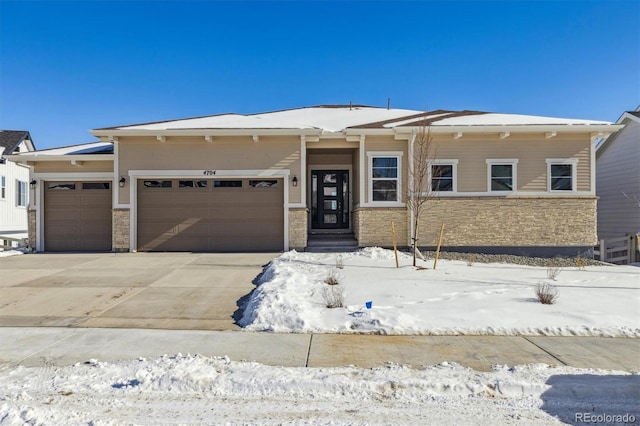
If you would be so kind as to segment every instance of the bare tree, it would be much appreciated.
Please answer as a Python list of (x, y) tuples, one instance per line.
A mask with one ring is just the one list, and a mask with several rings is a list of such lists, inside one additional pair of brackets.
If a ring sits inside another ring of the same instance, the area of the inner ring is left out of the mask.
[[(408, 187), (406, 198), (406, 203), (411, 214), (411, 240), (413, 252), (413, 266), (416, 266), (416, 256), (418, 249), (418, 233), (421, 215), (426, 211), (428, 201), (435, 197), (434, 191), (439, 190), (441, 172), (440, 168), (431, 164), (431, 160), (435, 159), (436, 151), (430, 126), (424, 125), (417, 128), (410, 147), (409, 160)], [(429, 175), (431, 178), (429, 182)]]

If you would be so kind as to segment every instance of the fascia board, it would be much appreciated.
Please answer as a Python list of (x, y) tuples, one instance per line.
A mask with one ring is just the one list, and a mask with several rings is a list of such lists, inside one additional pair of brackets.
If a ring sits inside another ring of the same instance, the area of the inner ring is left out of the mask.
[(54, 161), (73, 161), (71, 160), (80, 161), (113, 161), (115, 157), (113, 154), (97, 154), (75, 155), (39, 155), (36, 153), (30, 154), (10, 155), (5, 157), (13, 162), (20, 163)]
[[(573, 125), (468, 125), (446, 126), (440, 126), (435, 124), (427, 127), (429, 127), (431, 132), (441, 134), (461, 132), (464, 133), (499, 133), (507, 131), (514, 133), (535, 133), (546, 132), (571, 133), (614, 132), (620, 130), (623, 126), (615, 124), (601, 124), (585, 125), (581, 124)], [(405, 126), (394, 128), (397, 133), (410, 133), (419, 128), (415, 126), (410, 127)]]
[(97, 137), (158, 136), (214, 136), (252, 136), (256, 135), (263, 136), (318, 136), (322, 134), (322, 131), (318, 129), (177, 129), (159, 130), (137, 129), (96, 129), (89, 132)]

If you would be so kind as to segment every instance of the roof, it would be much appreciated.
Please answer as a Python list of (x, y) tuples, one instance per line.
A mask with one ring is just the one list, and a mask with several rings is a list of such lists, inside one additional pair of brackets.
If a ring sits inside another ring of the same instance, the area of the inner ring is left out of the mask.
[(598, 157), (617, 139), (618, 135), (623, 133), (629, 123), (634, 122), (640, 123), (640, 106), (634, 111), (625, 111), (619, 118), (616, 122), (616, 124), (625, 125), (625, 129), (610, 135), (597, 144), (596, 149), (596, 153)]
[(34, 145), (29, 132), (21, 130), (0, 130), (0, 148), (4, 148), (3, 154), (12, 154), (21, 143), (25, 140), (29, 140), (31, 143), (30, 149), (35, 149)]
[(477, 111), (458, 111), (438, 110), (429, 112), (403, 109), (392, 109), (359, 105), (320, 105), (316, 106), (246, 115), (233, 113), (229, 113), (199, 117), (103, 128), (94, 130), (94, 134), (110, 130), (121, 131), (158, 131), (173, 130), (272, 129), (307, 130), (318, 130), (326, 132), (341, 132), (347, 129), (393, 129), (399, 127), (430, 125), (431, 126), (498, 126), (537, 125), (608, 125), (612, 122), (548, 117), (525, 115), (496, 113)]
[(113, 154), (114, 152), (112, 142), (94, 142), (82, 144), (73, 145), (41, 150), (35, 152), (30, 154), (35, 156), (42, 155), (46, 155), (50, 156), (55, 155), (92, 155)]

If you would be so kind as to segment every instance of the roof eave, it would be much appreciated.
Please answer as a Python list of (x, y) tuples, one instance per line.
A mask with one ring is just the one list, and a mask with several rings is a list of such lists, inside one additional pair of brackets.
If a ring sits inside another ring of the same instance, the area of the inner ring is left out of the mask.
[[(429, 126), (432, 133), (452, 133), (456, 132), (471, 133), (499, 133), (507, 131), (514, 133), (530, 133), (551, 132), (576, 133), (597, 133), (601, 132), (606, 133), (613, 133), (625, 126), (614, 124), (561, 124), (523, 125), (442, 125), (434, 124)], [(398, 133), (409, 133), (420, 127), (412, 126), (398, 126), (393, 129)]]
[(20, 164), (24, 164), (36, 162), (65, 161), (63, 162), (72, 161), (113, 161), (115, 157), (114, 154), (60, 154), (52, 155), (40, 154), (36, 153), (31, 153), (8, 155), (4, 157), (11, 161)]
[(115, 137), (174, 136), (235, 136), (252, 136), (256, 135), (263, 136), (274, 136), (289, 135), (293, 136), (310, 135), (315, 135), (319, 136), (323, 133), (321, 129), (206, 129), (163, 129), (159, 130), (139, 129), (99, 129), (91, 130), (90, 133), (97, 137), (102, 137), (111, 138)]

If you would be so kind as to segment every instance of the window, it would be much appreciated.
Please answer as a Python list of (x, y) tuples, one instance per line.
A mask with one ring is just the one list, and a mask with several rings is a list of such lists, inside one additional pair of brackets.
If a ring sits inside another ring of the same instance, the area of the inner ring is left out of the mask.
[(266, 188), (269, 187), (276, 187), (278, 182), (277, 180), (250, 180), (249, 182), (249, 186), (252, 187)]
[(49, 183), (48, 185), (48, 189), (51, 190), (74, 190), (76, 189), (76, 185), (75, 183), (55, 182), (53, 183)]
[(85, 190), (106, 190), (110, 189), (110, 183), (108, 182), (86, 182), (82, 183), (82, 189)]
[(547, 159), (547, 164), (548, 186), (549, 191), (576, 191), (576, 181), (577, 159)]
[(6, 197), (6, 180), (5, 176), (1, 176), (3, 177), (0, 177), (0, 199), (5, 199)]
[(179, 188), (206, 188), (207, 186), (207, 181), (205, 180), (180, 180), (179, 183)]
[(430, 162), (430, 166), (428, 171), (429, 175), (428, 178), (431, 191), (436, 192), (457, 192), (457, 166), (458, 160), (435, 160)]
[(26, 207), (27, 203), (27, 183), (23, 181), (16, 181), (16, 202), (17, 206), (24, 207)]
[(371, 176), (370, 189), (370, 200), (373, 202), (399, 202), (401, 193), (400, 186), (400, 158), (401, 153), (375, 153), (369, 152), (370, 176)]
[(161, 181), (155, 180), (145, 180), (143, 183), (146, 188), (171, 188), (172, 186), (172, 181), (168, 180)]
[[(215, 180), (214, 183), (214, 187), (218, 188), (222, 187), (231, 188), (242, 187), (242, 181), (240, 180)], [(253, 185), (251, 186), (255, 186), (257, 185)], [(273, 185), (268, 185), (271, 186)]]
[(487, 159), (486, 162), (488, 166), (488, 192), (514, 192), (517, 188), (517, 159)]

